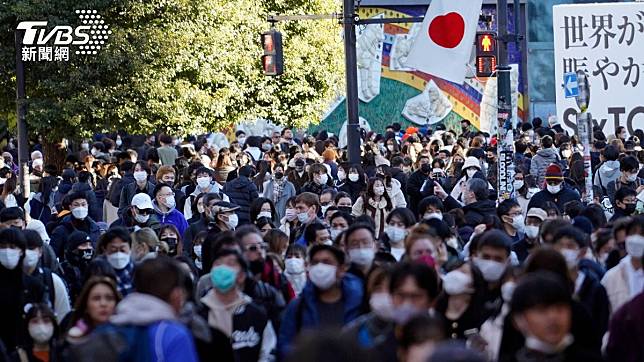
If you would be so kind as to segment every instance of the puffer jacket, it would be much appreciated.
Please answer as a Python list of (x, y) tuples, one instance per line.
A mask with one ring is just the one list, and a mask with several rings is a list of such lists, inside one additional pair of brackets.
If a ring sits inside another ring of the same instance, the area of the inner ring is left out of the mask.
[(556, 163), (559, 159), (559, 157), (556, 150), (552, 148), (544, 149), (538, 151), (536, 155), (532, 158), (530, 166), (530, 174), (537, 177), (537, 185), (542, 189), (545, 179), (545, 173), (548, 166), (552, 163)]
[(239, 177), (226, 183), (224, 187), (224, 193), (229, 196), (231, 202), (239, 206), (240, 208), (237, 212), (239, 223), (237, 224), (241, 225), (250, 223), (250, 217), (249, 212), (251, 203), (260, 196), (259, 195), (257, 187), (248, 177), (240, 176)]
[(397, 179), (393, 178), (391, 180), (391, 186), (386, 188), (387, 193), (392, 200), (393, 208), (403, 207), (401, 208), (407, 207), (407, 202), (403, 193), (401, 183)]

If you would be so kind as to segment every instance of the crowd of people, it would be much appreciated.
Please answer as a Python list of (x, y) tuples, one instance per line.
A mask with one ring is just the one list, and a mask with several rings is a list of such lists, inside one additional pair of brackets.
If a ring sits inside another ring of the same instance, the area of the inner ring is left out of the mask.
[(239, 129), (230, 141), (214, 135), (193, 136), (104, 134), (70, 145), (63, 167), (47, 163), (40, 140), (32, 141), (27, 188), (20, 187), (15, 142), (9, 139), (0, 162), (0, 361), (482, 361), (644, 361), (644, 282), (644, 132), (639, 128), (631, 134), (622, 126), (608, 136), (595, 126), (591, 146), (593, 188), (587, 190), (582, 144), (555, 121), (536, 119), (519, 123), (515, 132), (513, 198), (498, 200), (498, 142), (495, 136), (477, 131), (466, 119), (457, 130), (388, 126), (383, 133), (361, 131), (361, 163), (350, 163), (337, 137), (324, 131), (302, 136), (287, 128), (264, 135), (250, 135)]

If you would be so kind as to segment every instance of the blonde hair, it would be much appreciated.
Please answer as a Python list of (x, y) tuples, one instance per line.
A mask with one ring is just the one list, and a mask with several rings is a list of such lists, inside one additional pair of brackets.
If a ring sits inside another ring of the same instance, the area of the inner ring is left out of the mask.
[(146, 227), (147, 228), (142, 228), (136, 231), (131, 234), (132, 242), (132, 248), (134, 249), (139, 246), (143, 245), (147, 246), (150, 251), (157, 251), (160, 247), (160, 242), (158, 238), (156, 233), (150, 228)]

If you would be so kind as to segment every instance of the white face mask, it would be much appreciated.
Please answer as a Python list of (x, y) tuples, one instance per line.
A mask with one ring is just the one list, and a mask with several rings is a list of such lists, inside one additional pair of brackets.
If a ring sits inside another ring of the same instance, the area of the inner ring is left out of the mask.
[(85, 150), (89, 150), (89, 144), (87, 143), (81, 143), (81, 149), (87, 151)]
[(626, 238), (625, 243), (626, 252), (632, 257), (637, 258), (641, 258), (644, 253), (644, 236), (640, 235), (631, 235)]
[(50, 340), (53, 335), (54, 328), (51, 323), (30, 323), (28, 327), (29, 334), (36, 343), (42, 344), (46, 343)]
[(134, 218), (136, 222), (140, 224), (144, 224), (147, 223), (150, 217), (150, 215), (145, 215), (135, 214)]
[(304, 263), (304, 259), (300, 258), (288, 258), (286, 259), (285, 260), (285, 268), (288, 274), (300, 274), (305, 272)]
[(538, 226), (530, 225), (526, 225), (525, 228), (525, 233), (528, 238), (533, 239), (537, 238), (539, 232), (539, 228)]
[(527, 194), (526, 193), (526, 198), (529, 199), (534, 195), (540, 191), (540, 189), (538, 188), (529, 188)]
[(262, 211), (257, 215), (257, 219), (262, 218), (260, 217), (265, 217), (271, 219), (272, 219), (272, 215), (271, 212), (266, 211)]
[(328, 181), (328, 176), (327, 174), (323, 174), (319, 176), (319, 184), (321, 185), (325, 185)]
[(232, 230), (236, 228), (238, 224), (238, 218), (237, 214), (231, 214), (233, 215), (228, 215), (228, 221), (226, 222), (226, 226), (230, 229)]
[(468, 179), (472, 179), (478, 170), (474, 168), (470, 168), (466, 170), (466, 175), (467, 173)]
[(88, 215), (88, 208), (86, 207), (77, 207), (71, 210), (72, 214), (75, 219), (84, 220)]
[(299, 217), (298, 216), (295, 210), (295, 209), (288, 208), (285, 212), (285, 217), (287, 221), (292, 221)]
[(567, 249), (563, 249), (562, 248), (561, 253), (566, 261), (566, 263), (569, 269), (573, 269), (577, 267), (578, 261), (578, 256), (579, 252), (575, 250)]
[(4, 248), (0, 250), (0, 264), (7, 269), (11, 270), (15, 269), (19, 262), (21, 255), (21, 249)]
[(321, 210), (323, 216), (324, 214), (325, 216), (326, 212), (331, 205), (327, 205), (325, 206), (321, 206)]
[(336, 282), (336, 276), (337, 268), (338, 267), (322, 263), (319, 263), (309, 268), (308, 275), (311, 282), (318, 288), (322, 290), (327, 290), (331, 288)]
[(122, 145), (122, 140), (118, 139), (115, 141), (116, 146), (119, 147)]
[(525, 219), (523, 215), (518, 215), (512, 218), (512, 227), (519, 232), (523, 232), (525, 225)]
[(133, 176), (136, 181), (140, 183), (146, 180), (147, 180), (147, 173), (144, 171), (137, 171), (133, 173)]
[(516, 192), (524, 186), (524, 181), (522, 180), (514, 180), (513, 183), (513, 187)]
[(459, 270), (454, 270), (442, 276), (443, 284), (443, 288), (448, 295), (472, 294), (473, 290), (472, 285), (473, 281), (471, 276)]
[(201, 244), (199, 245), (194, 245), (193, 248), (194, 254), (199, 258), (203, 257), (202, 256), (202, 246)]
[(389, 237), (390, 241), (397, 242), (403, 241), (407, 234), (406, 229), (405, 229), (389, 225), (385, 227), (385, 232), (388, 237)]
[(570, 158), (572, 154), (572, 151), (570, 150), (564, 150), (561, 152), (563, 157), (566, 158)]
[(131, 258), (129, 253), (120, 252), (116, 252), (111, 254), (107, 256), (107, 260), (114, 269), (119, 270), (124, 269), (129, 263)]
[(350, 173), (348, 177), (351, 182), (355, 182), (358, 181), (359, 177), (359, 174), (355, 173)]
[(626, 177), (626, 180), (629, 182), (635, 182), (637, 179), (637, 174), (635, 173), (633, 174), (631, 174)]
[(337, 173), (338, 179), (340, 181), (342, 181), (346, 179), (346, 173), (341, 169), (339, 169)]
[(557, 185), (549, 185), (548, 183), (547, 188), (548, 192), (549, 192), (552, 194), (556, 194), (561, 191), (561, 184)]
[(164, 204), (167, 208), (171, 209), (175, 207), (176, 203), (174, 196), (169, 196), (165, 198), (165, 200)]
[(374, 187), (373, 190), (375, 195), (378, 196), (382, 196), (384, 193), (385, 192), (385, 188), (383, 187)]
[(351, 261), (361, 266), (366, 267), (371, 266), (375, 256), (375, 250), (372, 248), (359, 248), (357, 249), (353, 249), (349, 250), (349, 254)]
[(389, 293), (383, 292), (376, 292), (371, 295), (369, 302), (370, 307), (372, 312), (377, 316), (386, 321), (390, 321), (393, 320), (393, 308), (394, 310), (392, 299)]
[(488, 282), (494, 282), (498, 281), (506, 270), (506, 264), (505, 264), (491, 260), (482, 259), (474, 256), (473, 261), (474, 265), (480, 270), (483, 275), (484, 279)]
[(38, 263), (40, 256), (38, 250), (25, 249), (25, 257), (23, 260), (23, 266), (28, 269), (35, 267)]
[(197, 184), (200, 189), (205, 189), (209, 187), (211, 183), (211, 178), (209, 177), (200, 177), (196, 179), (197, 183)]
[(442, 220), (443, 218), (443, 217), (442, 213), (434, 213), (428, 212), (423, 215), (423, 219), (426, 220), (435, 219)]
[(329, 230), (330, 234), (332, 240), (336, 240), (338, 236), (339, 235), (345, 230), (341, 229), (337, 229), (333, 228)]
[(501, 292), (502, 298), (506, 303), (510, 303), (515, 287), (516, 287), (516, 283), (512, 281), (508, 281), (501, 286)]
[(309, 217), (308, 212), (302, 212), (297, 214), (298, 221), (301, 223), (306, 223), (309, 221)]

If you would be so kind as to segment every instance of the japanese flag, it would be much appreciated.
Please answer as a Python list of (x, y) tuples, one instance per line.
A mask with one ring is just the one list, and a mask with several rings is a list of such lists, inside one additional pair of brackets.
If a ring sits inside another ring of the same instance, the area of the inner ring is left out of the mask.
[(479, 16), (483, 0), (432, 0), (419, 32), (415, 40), (405, 65), (435, 76), (460, 84), (464, 82), (467, 68), (470, 58), (478, 25)]

